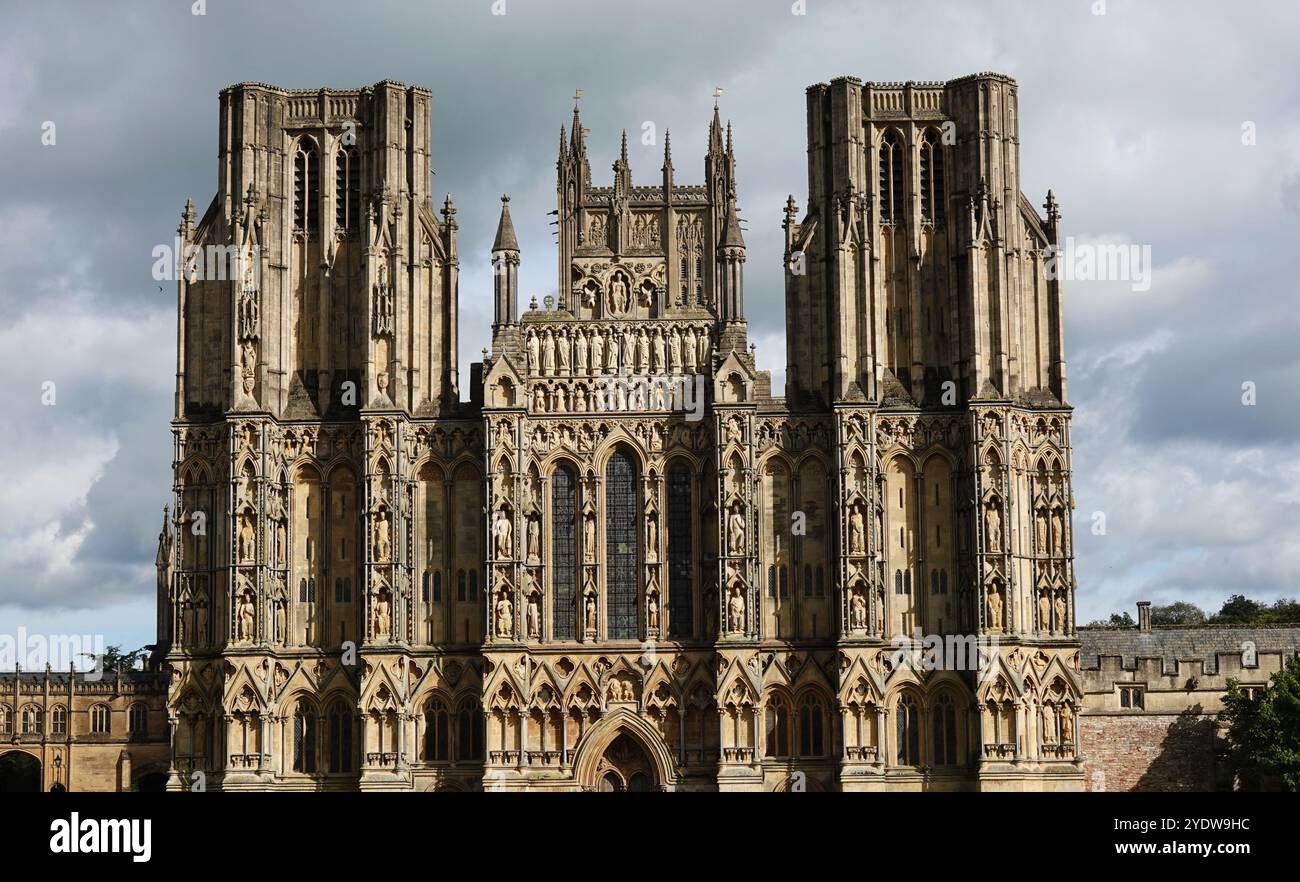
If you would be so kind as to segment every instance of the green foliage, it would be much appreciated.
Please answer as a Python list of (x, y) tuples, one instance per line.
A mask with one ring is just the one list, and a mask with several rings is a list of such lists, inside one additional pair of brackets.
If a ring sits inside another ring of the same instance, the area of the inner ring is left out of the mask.
[(1095, 620), (1087, 625), (1087, 627), (1108, 628), (1132, 628), (1137, 626), (1129, 613), (1125, 612), (1123, 613), (1113, 613), (1108, 620)]
[(1203, 624), (1206, 620), (1206, 615), (1200, 608), (1189, 602), (1179, 601), (1167, 605), (1151, 607), (1151, 619), (1152, 625), (1165, 625), (1186, 626)]
[(1228, 767), (1244, 786), (1251, 789), (1281, 789), (1288, 792), (1300, 792), (1300, 653), (1287, 659), (1284, 669), (1272, 675), (1268, 687), (1255, 699), (1247, 698), (1236, 680), (1230, 680), (1220, 720), (1228, 724), (1225, 757)]
[(95, 668), (105, 673), (110, 673), (118, 669), (127, 670), (134, 668), (139, 660), (148, 655), (148, 650), (144, 648), (123, 652), (120, 645), (108, 645), (102, 653), (82, 653), (83, 656), (92, 660)]
[(1300, 602), (1289, 598), (1282, 598), (1271, 605), (1248, 598), (1239, 594), (1229, 598), (1218, 613), (1207, 620), (1211, 624), (1235, 624), (1240, 625), (1300, 623)]

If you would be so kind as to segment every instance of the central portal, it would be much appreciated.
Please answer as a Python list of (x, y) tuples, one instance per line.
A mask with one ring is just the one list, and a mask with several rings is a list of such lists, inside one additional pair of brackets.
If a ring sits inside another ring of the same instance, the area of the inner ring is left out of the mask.
[(620, 733), (606, 750), (597, 769), (600, 792), (647, 792), (656, 789), (653, 765), (645, 751), (638, 742), (625, 733)]

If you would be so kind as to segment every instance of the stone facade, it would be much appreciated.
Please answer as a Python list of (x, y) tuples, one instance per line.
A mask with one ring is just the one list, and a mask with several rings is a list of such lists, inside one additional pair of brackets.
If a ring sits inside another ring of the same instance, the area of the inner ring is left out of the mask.
[(1217, 757), (1225, 727), (1217, 721), (1230, 678), (1248, 690), (1262, 690), (1290, 655), (1300, 651), (1300, 626), (1229, 627), (1225, 626), (1149, 626), (1149, 604), (1139, 604), (1139, 627), (1128, 629), (1081, 628), (1084, 708), (1080, 724), (1087, 790), (1195, 791), (1232, 788), (1234, 784)]
[(42, 672), (0, 673), (0, 762), (6, 764), (0, 775), (31, 789), (89, 791), (162, 790), (168, 773), (170, 750), (167, 725), (166, 682), (160, 672), (122, 671), (95, 676), (82, 673)]

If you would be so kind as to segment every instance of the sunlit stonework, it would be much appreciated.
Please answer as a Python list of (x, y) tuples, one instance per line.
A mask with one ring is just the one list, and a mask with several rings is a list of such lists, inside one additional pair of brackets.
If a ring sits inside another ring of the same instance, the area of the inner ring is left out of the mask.
[[(293, 91), (245, 83), (222, 92), (217, 194), (201, 217), (187, 207), (179, 233), (184, 244), (233, 246), (252, 263), (235, 280), (181, 280), (175, 432), (175, 499), (158, 584), (172, 733), (170, 787), (187, 788), (199, 771), (210, 789), (1081, 789), (1079, 643), (1075, 635), (1070, 446), (1059, 285), (1043, 273), (1059, 217), (1049, 193), (1043, 216), (1019, 190), (1017, 86), (990, 73), (941, 84), (865, 84), (849, 77), (808, 89), (809, 204), (784, 206), (787, 394), (776, 398), (747, 338), (736, 147), (716, 111), (707, 131), (702, 184), (680, 183), (667, 134), (660, 181), (633, 184), (624, 141), (609, 184), (594, 182), (579, 111), (560, 135), (557, 179), (558, 291), (519, 313), (519, 246), (505, 197), (493, 250), (495, 313), (491, 349), (465, 385), (457, 372), (457, 218), (450, 197), (436, 207), (430, 191), (430, 93), (388, 82), (355, 91)], [(898, 635), (979, 635), (988, 652), (982, 671), (931, 668), (892, 641)]]

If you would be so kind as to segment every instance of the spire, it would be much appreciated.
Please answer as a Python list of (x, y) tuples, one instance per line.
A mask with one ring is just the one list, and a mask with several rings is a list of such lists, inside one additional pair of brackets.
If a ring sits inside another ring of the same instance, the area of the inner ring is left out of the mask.
[(567, 156), (566, 133), (566, 128), (562, 123), (559, 139), (559, 159), (562, 163)]
[(714, 113), (710, 127), (709, 140), (709, 154), (715, 154), (721, 153), (723, 148), (722, 135), (722, 130), (718, 105), (715, 101)]
[(745, 245), (736, 210), (735, 202), (733, 198), (729, 203), (724, 232), (719, 247), (723, 249), (734, 248), (744, 249)]
[(623, 129), (622, 133), (622, 137), (620, 157), (620, 162), (625, 168), (628, 164), (627, 135), (626, 129)]
[(672, 168), (671, 149), (671, 140), (670, 131), (666, 129), (665, 134), (664, 161), (663, 169), (667, 170)]
[(733, 144), (732, 125), (730, 120), (729, 120), (726, 127), (726, 152), (729, 156), (733, 154)]
[(498, 228), (492, 250), (493, 252), (508, 251), (519, 252), (519, 247), (509, 210), (509, 196), (503, 194), (501, 198), (502, 206)]

